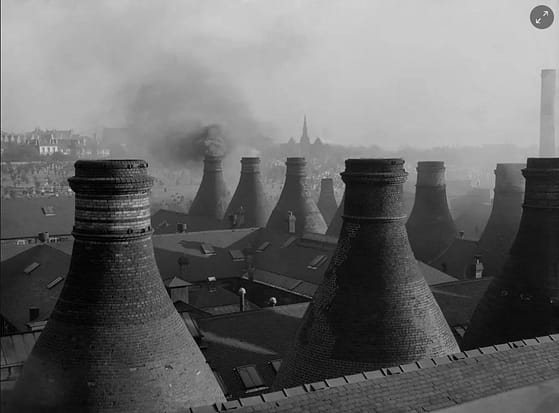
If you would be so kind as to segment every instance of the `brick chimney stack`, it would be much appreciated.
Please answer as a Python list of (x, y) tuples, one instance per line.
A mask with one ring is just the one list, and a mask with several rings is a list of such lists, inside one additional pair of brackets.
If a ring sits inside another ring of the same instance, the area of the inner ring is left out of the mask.
[(222, 161), (222, 157), (216, 156), (206, 155), (204, 162), (204, 168), (203, 177), (200, 186), (189, 210), (189, 215), (204, 217), (217, 220), (222, 220), (229, 201), (230, 194), (226, 186), (223, 176)]
[(179, 412), (190, 406), (204, 405), (224, 400), (224, 396), (204, 357), (174, 307), (165, 289), (155, 262), (151, 234), (149, 191), (153, 180), (147, 173), (147, 162), (140, 160), (108, 160), (100, 161), (80, 160), (75, 163), (75, 176), (69, 179), (70, 186), (75, 193), (75, 211), (74, 240), (71, 264), (62, 292), (46, 326), (25, 364), (22, 375), (16, 385), (14, 403), (20, 411), (84, 411), (123, 412), (156, 411)]
[(260, 166), (260, 158), (256, 157), (243, 157), (241, 160), (241, 174), (238, 186), (228, 207), (225, 213), (226, 218), (234, 216), (234, 227), (241, 228), (264, 227), (270, 214), (270, 209), (261, 179)]
[(429, 263), (436, 258), (450, 246), (457, 234), (457, 230), (449, 210), (446, 192), (444, 161), (425, 161), (417, 164), (417, 180), (414, 206), (406, 224), (409, 240), (415, 255), (417, 259)]
[(324, 275), (324, 279), (307, 310), (290, 354), (285, 357), (273, 388), (285, 388), (335, 377), (397, 365), (411, 363), (423, 358), (438, 357), (459, 351), (456, 341), (418, 266), (407, 239), (402, 199), (403, 185), (407, 176), (402, 159), (348, 159), (342, 178), (346, 185), (343, 224), (336, 250)]
[(306, 162), (304, 158), (296, 157), (289, 157), (286, 162), (286, 180), (278, 201), (269, 219), (266, 227), (271, 230), (284, 233), (289, 232), (290, 225), (289, 212), (293, 213), (295, 224), (295, 233), (300, 234), (308, 232), (325, 234), (327, 228), (326, 224), (308, 189), (307, 182)]
[(338, 208), (334, 194), (333, 179), (331, 178), (322, 178), (321, 181), (321, 188), (319, 197), (317, 205), (327, 225), (329, 225), (335, 215)]
[(542, 80), (541, 89), (540, 122), (540, 157), (551, 157), (555, 156), (555, 110), (556, 88), (556, 69), (545, 69), (541, 71)]
[(477, 307), (464, 337), (463, 346), (467, 349), (551, 334), (559, 333), (559, 158), (528, 158), (527, 167), (522, 172), (526, 180), (523, 210), (518, 232), (511, 249), (503, 270), (494, 278)]
[(495, 171), (495, 185), (493, 205), (490, 217), (478, 244), (476, 252), (484, 266), (484, 276), (496, 276), (502, 270), (507, 257), (518, 230), (521, 216), (525, 182), (522, 171), (526, 164), (516, 163), (509, 163), (505, 164), (497, 164)]

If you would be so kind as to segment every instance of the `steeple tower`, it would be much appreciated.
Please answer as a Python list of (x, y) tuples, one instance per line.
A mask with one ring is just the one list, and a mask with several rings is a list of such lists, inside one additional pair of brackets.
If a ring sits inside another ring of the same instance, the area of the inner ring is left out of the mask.
[(307, 121), (306, 114), (304, 117), (304, 121), (303, 126), (302, 133), (300, 141), (301, 145), (306, 145), (310, 144), (310, 139), (308, 135)]

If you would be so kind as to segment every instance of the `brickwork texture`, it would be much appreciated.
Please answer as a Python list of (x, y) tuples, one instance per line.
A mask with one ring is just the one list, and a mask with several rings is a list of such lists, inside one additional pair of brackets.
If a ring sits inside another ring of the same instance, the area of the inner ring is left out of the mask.
[(412, 362), (425, 357), (437, 357), (458, 351), (458, 346), (426, 282), (418, 268), (407, 238), (402, 205), (402, 187), (407, 175), (401, 159), (348, 159), (342, 177), (346, 185), (343, 224), (335, 253), (325, 273), (323, 282), (315, 294), (302, 322), (291, 353), (285, 357), (273, 388), (279, 389), (368, 370)]
[(559, 158), (528, 158), (527, 167), (522, 171), (526, 181), (523, 209), (519, 229), (503, 269), (492, 281), (473, 314), (470, 326), (467, 330), (462, 345), (466, 349), (559, 332)]
[(64, 412), (77, 411), (118, 412), (159, 411), (175, 412), (187, 407), (222, 401), (224, 396), (213, 374), (166, 292), (155, 262), (152, 243), (148, 193), (153, 179), (147, 175), (147, 162), (135, 160), (76, 161), (76, 175), (68, 180), (76, 195), (76, 207), (73, 250), (71, 264), (62, 292), (47, 324), (26, 363), (22, 375), (16, 385), (14, 403), (20, 411)]

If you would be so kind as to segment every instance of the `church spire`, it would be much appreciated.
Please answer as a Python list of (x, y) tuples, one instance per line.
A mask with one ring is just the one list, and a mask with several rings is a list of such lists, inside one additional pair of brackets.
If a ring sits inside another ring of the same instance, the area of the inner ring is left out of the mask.
[(304, 119), (302, 134), (300, 141), (301, 144), (305, 144), (306, 145), (310, 144), (310, 139), (308, 135), (307, 123), (307, 119), (305, 114)]

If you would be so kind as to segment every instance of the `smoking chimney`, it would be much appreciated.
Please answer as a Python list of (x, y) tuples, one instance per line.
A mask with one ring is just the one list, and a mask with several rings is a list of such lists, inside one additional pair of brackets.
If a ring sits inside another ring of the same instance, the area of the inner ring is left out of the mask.
[(260, 158), (256, 157), (243, 157), (241, 160), (241, 174), (239, 183), (225, 214), (225, 217), (233, 217), (234, 227), (242, 227), (246, 228), (255, 227), (264, 227), (269, 216), (270, 210), (266, 197), (260, 174)]
[(551, 157), (555, 156), (555, 119), (556, 77), (556, 70), (552, 69), (545, 69), (541, 71), (542, 80), (541, 91), (540, 124), (540, 157)]
[(307, 232), (320, 233), (322, 234), (326, 232), (327, 226), (318, 208), (312, 199), (307, 186), (306, 171), (306, 162), (304, 158), (296, 157), (289, 157), (286, 162), (287, 169), (285, 183), (279, 199), (268, 221), (267, 226), (268, 229), (284, 233), (289, 232), (289, 212), (291, 211), (295, 218), (295, 233), (300, 234)]
[(402, 206), (403, 184), (407, 177), (402, 159), (348, 159), (342, 178), (346, 184), (343, 224), (336, 250), (322, 282), (306, 312), (291, 352), (284, 360), (274, 385), (275, 389), (284, 388), (364, 371), (413, 362), (422, 358), (438, 357), (459, 351), (455, 339), (419, 269), (407, 239)]
[(476, 253), (480, 258), (484, 266), (484, 275), (489, 276), (496, 276), (502, 269), (518, 230), (522, 211), (522, 203), (524, 196), (524, 179), (522, 175), (522, 169), (527, 165), (510, 163), (508, 164), (497, 164), (495, 171), (495, 187), (492, 211), (484, 231), (480, 239)]
[(149, 192), (153, 179), (147, 175), (147, 162), (139, 160), (116, 160), (94, 161), (79, 160), (75, 164), (75, 176), (69, 179), (70, 186), (75, 193), (75, 208), (74, 242), (70, 268), (62, 292), (46, 326), (27, 360), (15, 390), (15, 402), (19, 410), (48, 412), (55, 411), (111, 411), (126, 412), (149, 411), (182, 411), (188, 406), (203, 405), (225, 400), (219, 385), (193, 338), (175, 309), (165, 289), (155, 262), (151, 237)]
[(475, 311), (462, 343), (466, 349), (552, 334), (559, 332), (559, 158), (528, 158), (527, 167), (522, 172), (526, 180), (526, 187), (522, 215), (518, 232), (503, 270), (494, 278)]
[(450, 246), (457, 234), (457, 231), (448, 207), (444, 171), (445, 173), (444, 161), (427, 161), (425, 162), (418, 162), (416, 191), (414, 205), (406, 226), (410, 243), (417, 259), (429, 263), (443, 252)]
[(334, 195), (333, 180), (332, 178), (323, 178), (321, 181), (321, 188), (319, 198), (317, 205), (327, 225), (330, 224), (338, 208)]
[(343, 221), (342, 214), (343, 216), (343, 211), (345, 200), (345, 191), (341, 202), (337, 209), (335, 214), (330, 223), (327, 230), (326, 235), (337, 237), (339, 236), (342, 227)]
[(211, 218), (212, 219), (221, 220), (227, 207), (229, 196), (230, 195), (223, 178), (222, 157), (218, 156), (205, 155), (204, 164), (204, 174), (200, 186), (189, 210), (189, 215)]

